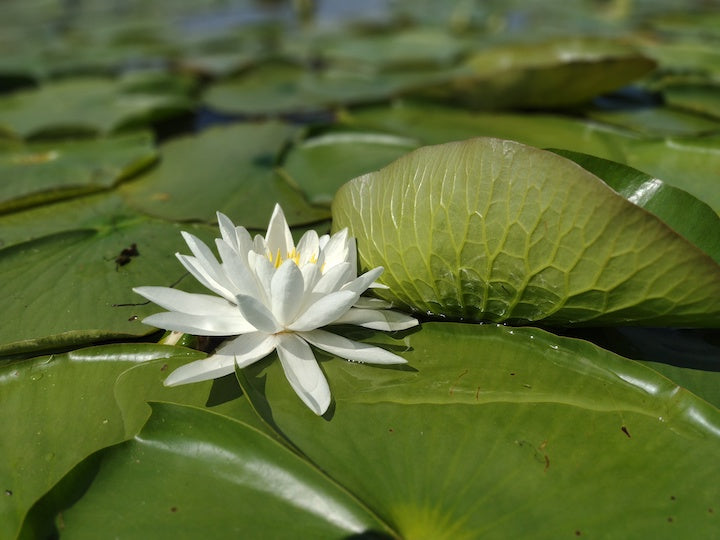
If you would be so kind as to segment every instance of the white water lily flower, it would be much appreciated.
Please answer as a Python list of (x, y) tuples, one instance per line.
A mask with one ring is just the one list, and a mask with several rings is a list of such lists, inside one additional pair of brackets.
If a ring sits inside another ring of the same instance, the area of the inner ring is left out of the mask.
[(351, 361), (385, 364), (405, 363), (404, 359), (384, 349), (353, 341), (319, 328), (334, 324), (352, 324), (379, 330), (401, 330), (417, 325), (417, 320), (407, 315), (387, 310), (390, 305), (383, 300), (359, 297), (384, 270), (380, 266), (357, 277), (354, 239), (344, 230), (332, 235), (319, 237), (315, 231), (306, 232), (295, 247), (282, 210), (276, 205), (265, 238), (259, 235), (252, 239), (245, 228), (236, 226), (223, 214), (217, 213), (221, 236), (216, 242), (221, 261), (217, 260), (208, 247), (193, 235), (182, 232), (193, 256), (176, 254), (181, 263), (198, 281), (218, 296), (188, 293), (169, 287), (137, 287), (134, 291), (169, 311), (149, 316), (143, 322), (163, 329), (205, 336), (238, 336), (227, 341), (210, 357), (181, 366), (168, 376), (164, 384), (170, 386), (213, 379), (232, 373), (236, 366), (245, 367), (277, 350), (285, 375), (298, 396), (317, 414), (324, 414), (330, 403), (330, 389), (309, 344)]

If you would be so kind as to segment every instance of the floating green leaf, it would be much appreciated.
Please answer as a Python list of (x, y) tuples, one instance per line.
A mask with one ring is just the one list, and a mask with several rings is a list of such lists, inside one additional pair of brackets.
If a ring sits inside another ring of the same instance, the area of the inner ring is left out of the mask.
[(335, 65), (343, 65), (352, 70), (376, 68), (388, 70), (393, 69), (424, 68), (447, 65), (456, 62), (467, 47), (466, 43), (439, 28), (428, 27), (402, 29), (387, 33), (351, 36), (346, 33), (325, 37), (318, 48), (318, 54), (327, 61)]
[[(0, 251), (0, 294), (4, 299), (4, 308), (10, 313), (22, 313), (22, 317), (8, 317), (0, 330), (0, 355), (73, 346), (103, 339), (146, 335), (154, 330), (140, 323), (142, 318), (156, 311), (156, 307), (142, 303), (142, 299), (131, 291), (133, 286), (150, 285), (170, 286), (186, 274), (173, 253), (186, 250), (179, 225), (151, 220), (147, 218), (126, 216), (118, 220), (112, 215), (94, 228), (68, 231), (11, 246)], [(218, 235), (216, 229), (194, 225), (187, 225), (181, 228), (208, 240)], [(194, 283), (187, 283), (182, 288), (192, 287)], [(122, 257), (126, 249), (131, 255)]]
[(292, 149), (284, 161), (283, 170), (301, 189), (310, 202), (317, 204), (329, 204), (338, 188), (352, 178), (381, 168), (420, 145), (415, 140), (391, 135), (374, 133), (332, 133), (309, 139)]
[(447, 81), (449, 74), (442, 71), (425, 70), (399, 71), (380, 73), (370, 70), (328, 69), (316, 71), (309, 71), (298, 66), (283, 64), (268, 64), (258, 67), (249, 73), (211, 85), (203, 97), (204, 103), (214, 109), (225, 112), (254, 115), (301, 113), (322, 111), (344, 105), (377, 102), (419, 88)]
[(298, 129), (288, 125), (270, 122), (256, 125), (246, 124), (208, 129), (198, 136), (188, 136), (170, 141), (161, 147), (162, 162), (158, 167), (132, 182), (125, 183), (119, 191), (133, 207), (149, 214), (177, 221), (199, 220), (209, 222), (216, 221), (216, 211), (221, 211), (247, 228), (265, 228), (275, 203), (281, 204), (290, 224), (306, 224), (328, 218), (328, 210), (312, 208), (304, 199), (301, 194), (275, 173), (274, 169), (281, 151)]
[(13, 141), (0, 142), (0, 175), (4, 179), (0, 187), (0, 213), (28, 206), (45, 203), (55, 199), (66, 198), (85, 193), (110, 188), (124, 178), (130, 176), (154, 161), (156, 157), (152, 136), (146, 133), (92, 140), (66, 141), (51, 143), (24, 144)]
[(477, 52), (468, 59), (446, 87), (433, 90), (431, 94), (438, 97), (459, 99), (471, 106), (489, 109), (513, 107), (535, 108), (546, 107), (563, 107), (585, 102), (598, 95), (621, 87), (646, 74), (654, 68), (654, 62), (636, 51), (615, 41), (595, 40), (562, 39), (543, 43), (503, 45)]
[(29, 508), (74, 466), (94, 451), (125, 439), (125, 428), (122, 417), (113, 397), (113, 384), (120, 373), (135, 364), (156, 359), (192, 361), (202, 354), (176, 347), (128, 344), (93, 348), (21, 362), (7, 363), (0, 366), (0, 413), (4, 433), (0, 440), (0, 511), (0, 536), (7, 539), (15, 537)]
[(81, 500), (63, 513), (63, 536), (70, 538), (95, 538), (99, 530), (112, 530), (114, 535), (133, 536), (138, 532), (159, 539), (186, 537), (223, 536), (289, 538), (340, 538), (371, 531), (387, 531), (387, 527), (348, 493), (317, 469), (282, 445), (245, 424), (203, 410), (157, 403), (153, 405), (153, 415), (138, 437), (105, 452), (100, 470), (91, 487)]
[(0, 248), (28, 241), (60, 232), (88, 228), (105, 228), (109, 223), (125, 221), (127, 217), (132, 218), (137, 217), (136, 212), (128, 207), (122, 198), (113, 192), (104, 192), (43, 205), (0, 216)]
[(720, 122), (707, 117), (673, 108), (665, 107), (643, 107), (629, 110), (610, 110), (604, 111), (594, 110), (589, 112), (588, 117), (609, 124), (616, 125), (630, 129), (650, 138), (669, 136), (683, 136), (702, 135), (720, 131)]
[(357, 178), (340, 189), (333, 203), (333, 228), (347, 227), (357, 239), (361, 267), (385, 266), (381, 280), (391, 289), (376, 291), (381, 296), (410, 309), (444, 316), (497, 321), (540, 321), (553, 324), (633, 324), (693, 326), (717, 326), (720, 320), (720, 266), (654, 216), (626, 201), (593, 175), (557, 155), (509, 141), (482, 138), (419, 149), (377, 172)]
[(37, 89), (21, 91), (0, 98), (0, 130), (22, 137), (50, 135), (61, 133), (93, 134), (110, 132), (125, 128), (147, 125), (155, 121), (187, 112), (192, 105), (187, 98), (173, 93), (159, 93), (141, 92), (123, 88), (119, 81), (90, 77), (63, 80), (46, 84)]
[(401, 538), (522, 538), (532, 531), (533, 538), (616, 536), (666, 538), (712, 535), (716, 528), (720, 486), (714, 480), (720, 472), (715, 456), (720, 450), (720, 411), (650, 369), (579, 340), (560, 338), (538, 329), (444, 323), (431, 323), (399, 340), (371, 335), (366, 339), (393, 347), (409, 361), (405, 370), (353, 365), (336, 358), (322, 363), (333, 393), (334, 407), (323, 422), (303, 407), (287, 383), (278, 362), (245, 368), (248, 393), (286, 435), (314, 462), (390, 524)]
[(663, 94), (666, 100), (670, 105), (706, 115), (716, 119), (720, 119), (720, 84), (713, 84), (708, 82), (704, 84), (674, 84), (663, 87)]

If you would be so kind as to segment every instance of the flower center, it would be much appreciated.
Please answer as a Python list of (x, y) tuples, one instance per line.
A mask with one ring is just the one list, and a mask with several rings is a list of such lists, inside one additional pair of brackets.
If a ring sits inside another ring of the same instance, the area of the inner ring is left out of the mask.
[[(271, 252), (268, 252), (268, 258), (275, 268), (279, 268), (285, 260), (293, 260), (298, 267), (300, 266), (301, 253), (294, 249), (283, 257), (279, 248), (274, 256)], [(306, 262), (313, 264), (317, 263), (317, 257), (314, 253)]]

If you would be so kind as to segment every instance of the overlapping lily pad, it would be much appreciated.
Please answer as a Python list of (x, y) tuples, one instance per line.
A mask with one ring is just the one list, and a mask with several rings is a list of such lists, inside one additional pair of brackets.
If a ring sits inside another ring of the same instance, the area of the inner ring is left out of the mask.
[[(4, 433), (0, 443), (3, 459), (0, 465), (0, 488), (3, 494), (0, 504), (0, 533), (3, 538), (14, 538), (31, 506), (73, 467), (97, 449), (125, 440), (127, 429), (113, 395), (114, 381), (121, 372), (138, 363), (161, 359), (172, 365), (202, 357), (201, 353), (175, 347), (152, 345), (120, 345), (87, 349), (61, 355), (54, 355), (23, 362), (7, 363), (0, 366), (0, 412)], [(137, 431), (142, 424), (128, 427)], [(202, 392), (202, 388), (196, 387), (191, 391)]]
[(24, 144), (12, 141), (0, 142), (0, 176), (4, 179), (0, 187), (0, 213), (24, 207), (46, 203), (58, 199), (71, 197), (76, 195), (110, 188), (124, 178), (128, 177), (152, 163), (156, 157), (152, 136), (148, 133), (96, 139), (47, 143)]
[(316, 112), (351, 104), (379, 102), (412, 89), (447, 80), (448, 76), (445, 72), (427, 71), (415, 71), (380, 73), (373, 71), (334, 69), (312, 70), (289, 64), (267, 64), (239, 77), (218, 82), (210, 87), (203, 97), (204, 103), (211, 108), (228, 113), (252, 115), (271, 115)]
[[(242, 423), (198, 409), (155, 403), (153, 416), (137, 438), (105, 452), (100, 472), (81, 501), (63, 513), (63, 534), (76, 538), (93, 538), (100, 528), (110, 526), (115, 534), (132, 535), (140, 529), (155, 538), (237, 535), (253, 537), (260, 531), (274, 538), (330, 538), (347, 537), (373, 530), (388, 530), (386, 526), (350, 494), (310, 464), (274, 440)], [(129, 513), (133, 519), (117, 519)], [(234, 511), (228, 512), (228, 504), (234, 505)], [(147, 478), (155, 478), (149, 486)]]
[(654, 62), (633, 49), (613, 41), (564, 39), (552, 42), (502, 46), (480, 51), (470, 56), (446, 88), (434, 90), (430, 94), (447, 98), (453, 96), (472, 106), (489, 109), (513, 107), (528, 108), (553, 107), (565, 107), (585, 102), (596, 96), (623, 86), (643, 76), (654, 68)]
[[(98, 224), (93, 228), (70, 230), (8, 247), (0, 251), (0, 294), (5, 300), (4, 307), (9, 312), (23, 315), (6, 319), (0, 330), (0, 356), (30, 351), (66, 348), (104, 339), (147, 335), (154, 329), (141, 324), (140, 319), (158, 310), (153, 306), (141, 303), (143, 299), (131, 292), (132, 287), (144, 285), (171, 286), (185, 275), (185, 271), (173, 255), (179, 251), (187, 252), (179, 231), (187, 230), (208, 241), (218, 235), (213, 228), (191, 225), (184, 226), (128, 215), (119, 218), (109, 215), (103, 224)], [(198, 284), (186, 283), (183, 288), (192, 288)]]
[(380, 171), (360, 177), (342, 187), (333, 203), (333, 228), (347, 227), (357, 240), (361, 267), (385, 266), (382, 282), (391, 288), (377, 294), (412, 310), (452, 317), (497, 321), (541, 321), (554, 324), (622, 324), (716, 326), (720, 321), (720, 265), (652, 215), (641, 210), (612, 191), (595, 176), (559, 156), (509, 141), (481, 138), (422, 148), (400, 159)]
[(248, 395), (306, 455), (388, 522), (400, 537), (467, 538), (499, 538), (533, 536), (539, 538), (602, 536), (664, 537), (710, 535), (715, 530), (719, 487), (711, 478), (719, 474), (715, 456), (720, 448), (720, 414), (717, 409), (647, 368), (579, 340), (560, 338), (537, 329), (433, 323), (402, 339), (372, 337), (368, 340), (395, 347), (408, 361), (408, 369), (380, 369), (332, 359), (322, 364), (333, 391), (334, 407), (323, 423), (302, 407), (285, 380), (278, 362), (246, 369)]
[(283, 170), (302, 190), (305, 196), (314, 204), (329, 204), (338, 188), (351, 179), (362, 174), (376, 170), (388, 164), (392, 161), (420, 145), (417, 141), (409, 138), (377, 133), (332, 133), (309, 139), (294, 147), (284, 159)]
[(244, 124), (210, 129), (197, 136), (189, 136), (170, 141), (161, 147), (161, 165), (133, 182), (126, 183), (119, 191), (132, 207), (152, 215), (178, 221), (198, 220), (208, 222), (215, 222), (217, 210), (223, 212), (247, 228), (265, 228), (276, 202), (282, 206), (290, 224), (306, 224), (325, 219), (329, 216), (328, 210), (311, 207), (299, 192), (274, 172), (281, 151), (297, 131), (293, 126), (270, 122), (258, 124)]
[(188, 112), (192, 104), (188, 98), (174, 93), (152, 93), (127, 90), (116, 80), (86, 77), (69, 79), (48, 83), (37, 89), (20, 91), (0, 98), (0, 130), (21, 137), (55, 135), (60, 133), (87, 134), (107, 133), (125, 128), (148, 125), (156, 121)]

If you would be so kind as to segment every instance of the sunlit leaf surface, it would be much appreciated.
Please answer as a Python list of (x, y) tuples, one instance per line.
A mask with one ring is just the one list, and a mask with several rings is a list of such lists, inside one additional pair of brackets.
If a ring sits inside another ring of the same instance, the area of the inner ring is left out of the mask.
[[(408, 360), (408, 368), (382, 370), (334, 359), (322, 363), (333, 390), (334, 406), (323, 422), (299, 406), (277, 363), (251, 369), (245, 383), (267, 397), (267, 415), (311, 459), (391, 524), (401, 537), (478, 538), (537, 537), (618, 536), (670, 538), (685, 535), (711, 536), (717, 525), (717, 503), (720, 487), (707, 479), (719, 474), (715, 456), (720, 448), (720, 414), (717, 409), (640, 364), (618, 357), (583, 341), (559, 338), (537, 329), (433, 322), (401, 340), (382, 339)], [(254, 400), (262, 400), (261, 394), (250, 394)]]
[(356, 238), (362, 267), (385, 266), (381, 281), (391, 288), (377, 293), (412, 310), (445, 316), (496, 321), (540, 321), (558, 324), (630, 324), (694, 326), (716, 326), (720, 320), (720, 265), (654, 217), (617, 195), (596, 177), (564, 158), (513, 142), (480, 138), (419, 149), (377, 172), (354, 179), (339, 191), (333, 203), (334, 228), (348, 227)]

